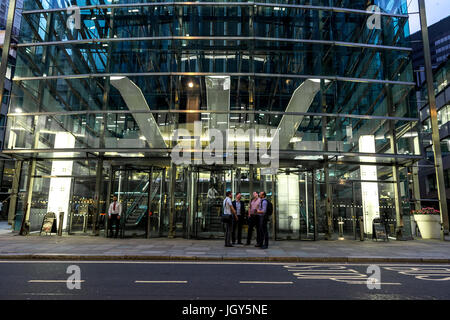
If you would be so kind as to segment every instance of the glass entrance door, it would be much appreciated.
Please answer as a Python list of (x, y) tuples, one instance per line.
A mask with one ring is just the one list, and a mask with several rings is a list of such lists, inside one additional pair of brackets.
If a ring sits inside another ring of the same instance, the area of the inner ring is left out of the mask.
[(152, 167), (146, 167), (144, 168), (129, 168), (114, 170), (113, 179), (111, 188), (112, 192), (112, 196), (117, 196), (118, 200), (122, 205), (121, 228), (120, 232), (122, 237), (160, 237), (162, 204), (161, 206), (161, 184), (164, 183), (163, 172), (162, 168)]
[(70, 198), (68, 232), (70, 234), (84, 234), (92, 231), (95, 216), (94, 201), (96, 182), (95, 176), (91, 177), (83, 177), (79, 178), (75, 177), (72, 178), (71, 192), (72, 196)]
[(355, 239), (359, 237), (360, 229), (360, 225), (359, 220), (362, 215), (361, 204), (361, 192), (360, 183), (351, 180), (347, 181), (343, 180), (332, 184), (333, 194), (333, 225), (334, 237), (341, 239)]
[(193, 174), (195, 186), (192, 233), (193, 238), (223, 238), (223, 227), (221, 221), (222, 204), (227, 191), (235, 192), (234, 179), (234, 171), (229, 168), (216, 168), (218, 169), (196, 167)]

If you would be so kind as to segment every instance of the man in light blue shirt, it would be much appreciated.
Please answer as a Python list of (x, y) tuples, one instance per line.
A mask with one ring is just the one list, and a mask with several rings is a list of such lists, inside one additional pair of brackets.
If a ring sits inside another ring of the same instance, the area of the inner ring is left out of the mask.
[(231, 245), (232, 227), (233, 219), (238, 220), (237, 216), (236, 211), (233, 206), (231, 198), (232, 198), (232, 194), (230, 190), (226, 193), (226, 197), (223, 202), (223, 221), (225, 229), (225, 247), (233, 247), (232, 243)]
[(265, 215), (267, 211), (268, 201), (266, 198), (266, 194), (264, 191), (260, 192), (260, 198), (261, 200), (259, 208), (257, 211), (258, 221), (258, 225), (260, 232), (260, 243), (257, 244), (258, 247), (261, 247), (261, 249), (267, 249), (268, 247), (269, 236), (268, 233), (268, 220)]

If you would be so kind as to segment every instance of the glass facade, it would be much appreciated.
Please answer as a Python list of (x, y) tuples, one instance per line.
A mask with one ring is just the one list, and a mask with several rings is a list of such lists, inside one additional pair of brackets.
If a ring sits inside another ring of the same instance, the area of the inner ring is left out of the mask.
[[(411, 60), (406, 0), (342, 1), (333, 0), (180, 2), (115, 0), (111, 1), (73, 1), (69, 8), (64, 1), (25, 0), (16, 67), (7, 123), (6, 152), (22, 162), (20, 173), (26, 179), (22, 205), (33, 232), (38, 229), (43, 216), (49, 210), (63, 212), (66, 231), (99, 229), (112, 194), (118, 195), (124, 204), (123, 236), (149, 236), (217, 237), (221, 230), (217, 220), (226, 190), (242, 191), (247, 202), (252, 191), (265, 189), (276, 208), (271, 227), (272, 237), (298, 239), (331, 237), (343, 222), (345, 233), (352, 237), (360, 226), (356, 219), (362, 217), (368, 235), (373, 218), (388, 217), (396, 229), (403, 226), (402, 217), (410, 212), (411, 184), (408, 177), (413, 163), (422, 157), (418, 143), (420, 136)], [(209, 149), (211, 129), (239, 132), (232, 137), (228, 134), (222, 151), (227, 156), (226, 145), (238, 146), (241, 142), (245, 153), (241, 161), (228, 162), (218, 157), (213, 162), (193, 156), (182, 164), (172, 162), (172, 149), (186, 143), (192, 150)], [(268, 163), (251, 163), (252, 148), (273, 150), (271, 133), (276, 129), (279, 135), (278, 165), (276, 171), (267, 171)], [(210, 186), (217, 190), (217, 200), (205, 198)]]
[[(450, 57), (446, 61), (442, 62), (434, 72), (433, 76), (436, 99), (437, 116), (444, 175), (444, 184), (446, 189), (447, 199), (449, 205), (450, 191), (450, 130)], [(419, 163), (422, 167), (419, 172), (419, 177), (421, 188), (421, 199), (425, 199), (422, 206), (439, 207), (439, 202), (436, 200), (438, 192), (436, 177), (434, 166), (429, 166), (429, 164), (434, 162), (434, 155), (432, 147), (432, 133), (430, 113), (430, 108), (428, 102), (428, 94), (426, 86), (424, 84), (418, 93), (419, 99), (418, 103), (422, 125), (422, 131), (424, 154), (426, 158)]]

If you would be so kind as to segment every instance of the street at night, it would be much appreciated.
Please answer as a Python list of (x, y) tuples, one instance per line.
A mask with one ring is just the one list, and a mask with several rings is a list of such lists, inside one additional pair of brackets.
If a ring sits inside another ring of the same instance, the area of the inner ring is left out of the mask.
[[(380, 264), (380, 289), (368, 289), (368, 280), (374, 273), (368, 271), (369, 264), (305, 264), (261, 263), (189, 262), (105, 262), (1, 261), (0, 272), (9, 276), (0, 278), (0, 299), (94, 299), (161, 300), (165, 299), (186, 300), (268, 300), (325, 299), (340, 300), (355, 299), (384, 300), (409, 299), (450, 299), (450, 265), (436, 265)], [(67, 273), (69, 265), (79, 267), (80, 279), (70, 278), (74, 273)], [(79, 282), (79, 288), (68, 289), (68, 282), (73, 286)]]

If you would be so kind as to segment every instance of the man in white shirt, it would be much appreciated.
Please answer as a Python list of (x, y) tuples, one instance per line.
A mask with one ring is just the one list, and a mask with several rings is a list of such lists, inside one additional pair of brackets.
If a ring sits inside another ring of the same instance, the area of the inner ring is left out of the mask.
[(117, 196), (113, 196), (113, 202), (110, 204), (108, 212), (109, 224), (110, 237), (112, 237), (112, 226), (115, 225), (115, 238), (119, 237), (118, 236), (118, 232), (120, 228), (120, 219), (122, 211), (122, 207), (120, 202), (117, 201)]
[(231, 243), (231, 239), (232, 227), (233, 219), (238, 220), (238, 217), (236, 211), (233, 206), (232, 201), (232, 195), (231, 191), (226, 192), (226, 197), (223, 203), (223, 222), (225, 226), (225, 247), (234, 247)]
[(217, 190), (215, 189), (213, 185), (212, 185), (208, 191), (207, 194), (207, 199), (210, 201), (214, 201), (218, 195), (219, 194)]

